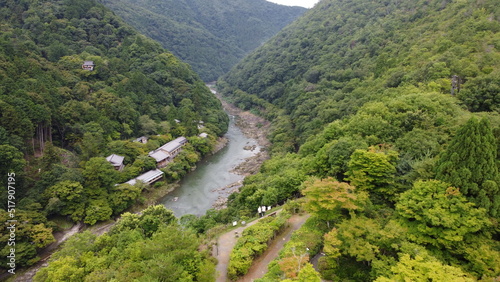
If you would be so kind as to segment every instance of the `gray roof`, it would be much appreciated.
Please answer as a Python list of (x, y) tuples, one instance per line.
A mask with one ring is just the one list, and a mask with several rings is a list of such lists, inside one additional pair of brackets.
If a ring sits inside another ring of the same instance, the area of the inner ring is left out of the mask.
[(153, 170), (151, 170), (137, 177), (126, 182), (127, 184), (134, 185), (136, 184), (137, 180), (140, 180), (144, 182), (144, 183), (148, 183), (158, 177), (164, 174), (161, 170), (157, 169)]
[(142, 136), (138, 138), (133, 141), (134, 142), (142, 142), (143, 140), (147, 141), (148, 139), (146, 136)]
[(187, 139), (184, 137), (179, 137), (174, 140), (167, 143), (160, 147), (159, 150), (163, 150), (167, 152), (171, 152), (177, 149), (183, 145), (187, 142)]
[(92, 61), (84, 61), (83, 65), (94, 65), (94, 62)]
[(119, 166), (123, 165), (124, 158), (125, 157), (121, 156), (115, 154), (109, 155), (111, 156), (106, 157), (106, 160), (111, 163), (111, 164), (115, 166)]
[(186, 142), (188, 141), (185, 137), (181, 136), (181, 137), (176, 138), (174, 141), (178, 142), (182, 144), (188, 143)]
[(156, 160), (156, 162), (160, 162), (168, 158), (171, 155), (166, 152), (157, 149), (157, 150), (150, 152), (148, 155)]

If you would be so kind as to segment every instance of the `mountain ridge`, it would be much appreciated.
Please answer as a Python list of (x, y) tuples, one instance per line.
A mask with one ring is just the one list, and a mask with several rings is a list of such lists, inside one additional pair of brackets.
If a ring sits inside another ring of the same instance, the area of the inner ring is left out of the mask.
[(144, 34), (158, 41), (166, 48), (191, 65), (205, 81), (212, 81), (226, 72), (246, 54), (263, 43), (286, 25), (305, 12), (305, 8), (284, 6), (261, 0), (256, 1), (240, 0), (235, 1), (221, 0), (204, 1), (198, 0), (191, 0), (173, 1), (165, 0), (160, 2), (148, 0), (130, 1), (102, 0), (101, 2), (106, 5)]

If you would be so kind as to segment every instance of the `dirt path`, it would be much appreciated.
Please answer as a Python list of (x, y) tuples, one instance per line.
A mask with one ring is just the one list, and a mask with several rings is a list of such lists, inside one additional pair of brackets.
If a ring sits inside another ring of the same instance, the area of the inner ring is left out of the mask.
[[(288, 242), (293, 231), (298, 230), (310, 215), (293, 215), (288, 221), (289, 226), (285, 230), (284, 232), (277, 237), (277, 239), (272, 242), (267, 251), (256, 260), (246, 275), (238, 281), (252, 281), (263, 276), (267, 271), (267, 266), (269, 262), (276, 258), (279, 252), (285, 243)], [(230, 253), (235, 245), (237, 240), (236, 234), (241, 235), (244, 229), (258, 222), (260, 220), (255, 220), (245, 226), (240, 227), (224, 234), (219, 237), (216, 250), (214, 250), (214, 256), (218, 259), (218, 263), (216, 269), (218, 273), (217, 282), (224, 282), (229, 281), (227, 275), (227, 270), (229, 262)]]
[(266, 251), (256, 260), (254, 262), (246, 275), (238, 280), (238, 282), (250, 282), (263, 277), (268, 270), (268, 266), (270, 262), (276, 258), (286, 242), (288, 242), (293, 232), (300, 228), (305, 222), (310, 215), (306, 214), (301, 216), (297, 215), (292, 216), (288, 221), (289, 227), (288, 225), (287, 229), (274, 240)]
[[(220, 282), (224, 282), (228, 281), (227, 275), (227, 271), (229, 262), (230, 254), (236, 243), (238, 238), (246, 228), (251, 226), (257, 223), (262, 218), (260, 218), (245, 225), (230, 231), (220, 236), (217, 241), (217, 245), (213, 251), (213, 256), (217, 258), (218, 262), (216, 269), (218, 276), (216, 281)], [(278, 213), (282, 210), (278, 210), (277, 213)]]

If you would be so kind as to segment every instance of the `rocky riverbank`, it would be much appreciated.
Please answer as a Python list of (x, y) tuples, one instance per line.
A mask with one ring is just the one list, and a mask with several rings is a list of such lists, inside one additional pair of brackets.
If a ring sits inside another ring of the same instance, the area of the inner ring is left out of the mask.
[[(236, 124), (247, 138), (251, 138), (257, 140), (258, 146), (252, 145), (246, 145), (243, 149), (251, 151), (258, 150), (260, 151), (253, 156), (248, 158), (242, 163), (231, 170), (231, 173), (246, 176), (252, 175), (258, 172), (263, 162), (269, 158), (268, 147), (271, 145), (267, 138), (268, 132), (269, 134), (270, 122), (248, 111), (244, 111), (233, 105), (228, 103), (211, 87), (212, 92), (219, 98), (225, 110), (228, 114), (236, 117)], [(238, 192), (239, 188), (243, 186), (243, 181), (239, 181), (217, 189), (212, 190), (212, 192), (220, 194), (212, 207), (217, 210), (226, 208), (227, 200), (228, 196), (234, 192)]]
[[(248, 111), (244, 111), (237, 107), (226, 102), (220, 95), (216, 93), (217, 98), (218, 97), (227, 113), (236, 117), (237, 117), (236, 124), (241, 130), (246, 137), (257, 140), (261, 151), (254, 156), (246, 159), (243, 163), (238, 166), (231, 171), (232, 172), (237, 174), (246, 176), (254, 174), (258, 172), (263, 162), (269, 158), (268, 148), (271, 144), (267, 138), (270, 128), (270, 122)], [(252, 146), (246, 146), (244, 150), (255, 150), (256, 148)]]

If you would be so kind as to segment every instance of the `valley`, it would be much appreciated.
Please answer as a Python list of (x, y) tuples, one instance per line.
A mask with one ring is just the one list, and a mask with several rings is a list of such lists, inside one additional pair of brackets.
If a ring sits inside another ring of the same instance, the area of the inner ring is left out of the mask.
[[(500, 8), (494, 0), (319, 1), (312, 9), (295, 16), (289, 8), (274, 19), (268, 13), (281, 8), (259, 1), (139, 0), (139, 6), (126, 7), (114, 0), (10, 1), (0, 4), (0, 181), (8, 186), (0, 194), (0, 235), (3, 278), (18, 270), (49, 262), (26, 281), (270, 281), (496, 281), (500, 276), (500, 36)], [(220, 65), (196, 58), (197, 68), (214, 71), (203, 74), (155, 41), (139, 33), (135, 28), (170, 41), (183, 52), (219, 61)], [(62, 241), (61, 231), (74, 234), (48, 258), (48, 250)], [(264, 24), (264, 31), (280, 26), (272, 36), (254, 37), (262, 31), (251, 26)], [(256, 48), (243, 52), (220, 48), (236, 46), (232, 43)], [(224, 38), (206, 46), (216, 32)], [(218, 79), (208, 88), (203, 80)], [(184, 31), (186, 36), (174, 37), (173, 33)], [(188, 47), (189, 43), (209, 48)]]

